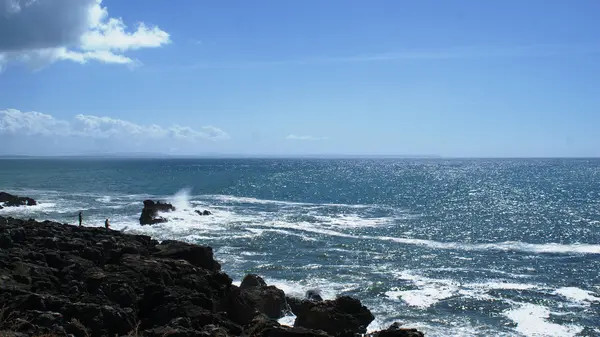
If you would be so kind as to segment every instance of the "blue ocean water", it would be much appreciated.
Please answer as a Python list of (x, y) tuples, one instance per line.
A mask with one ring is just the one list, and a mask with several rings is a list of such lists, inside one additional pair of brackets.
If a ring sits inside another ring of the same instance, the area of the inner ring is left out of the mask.
[[(600, 159), (409, 160), (193, 159), (32, 159), (24, 160), (0, 160), (0, 189), (41, 200), (40, 206), (0, 209), (0, 214), (75, 223), (78, 211), (83, 211), (85, 225), (100, 227), (108, 216), (114, 229), (147, 234), (159, 239), (172, 238), (212, 246), (227, 273), (238, 282), (246, 273), (257, 273), (290, 294), (302, 296), (307, 289), (319, 288), (326, 299), (343, 293), (360, 298), (378, 317), (369, 329), (374, 330), (398, 321), (426, 332), (428, 336), (600, 336)], [(169, 223), (142, 227), (137, 222), (145, 198), (171, 200), (179, 209), (167, 215)], [(196, 216), (194, 209), (210, 209), (215, 215), (208, 217)], [(293, 317), (285, 317), (282, 322), (293, 322)]]

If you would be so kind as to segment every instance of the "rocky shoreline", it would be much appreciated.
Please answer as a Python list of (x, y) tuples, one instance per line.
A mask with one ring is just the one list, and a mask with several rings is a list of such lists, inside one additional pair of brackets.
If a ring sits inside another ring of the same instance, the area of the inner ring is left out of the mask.
[[(357, 300), (346, 296), (323, 302), (318, 296), (302, 299), (287, 297), (282, 290), (268, 285), (257, 275), (247, 275), (239, 287), (232, 284), (231, 278), (221, 271), (221, 266), (213, 257), (212, 248), (175, 241), (159, 242), (147, 236), (127, 234), (103, 228), (79, 227), (61, 223), (0, 217), (0, 336), (161, 336), (298, 336), (365, 336), (367, 326), (374, 318), (370, 311)], [(398, 323), (385, 330), (367, 336), (424, 336), (421, 332), (411, 329), (402, 329)], [(292, 311), (296, 316), (294, 327), (282, 326), (276, 320)]]

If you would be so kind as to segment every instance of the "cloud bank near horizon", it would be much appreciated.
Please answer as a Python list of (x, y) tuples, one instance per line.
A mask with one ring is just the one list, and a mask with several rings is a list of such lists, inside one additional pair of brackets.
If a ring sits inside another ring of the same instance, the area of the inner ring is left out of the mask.
[(229, 134), (217, 127), (209, 125), (195, 129), (188, 126), (174, 125), (167, 127), (154, 124), (148, 125), (138, 124), (125, 120), (102, 116), (85, 115), (81, 114), (77, 115), (71, 120), (63, 120), (55, 118), (51, 115), (33, 111), (25, 112), (14, 109), (0, 110), (0, 136), (23, 138), (49, 138), (53, 140), (68, 138), (99, 140), (103, 141), (107, 140), (119, 143), (127, 143), (140, 145), (151, 144), (161, 141), (173, 141), (181, 143), (195, 144), (204, 141), (217, 141), (229, 139)]
[(0, 0), (0, 69), (11, 63), (23, 63), (34, 69), (38, 69), (55, 62), (66, 60), (82, 64), (92, 61), (105, 63), (135, 65), (138, 61), (126, 56), (126, 52), (139, 49), (160, 47), (171, 42), (169, 34), (158, 27), (139, 22), (134, 29), (130, 29), (121, 18), (109, 17), (108, 8), (102, 6), (102, 0)]

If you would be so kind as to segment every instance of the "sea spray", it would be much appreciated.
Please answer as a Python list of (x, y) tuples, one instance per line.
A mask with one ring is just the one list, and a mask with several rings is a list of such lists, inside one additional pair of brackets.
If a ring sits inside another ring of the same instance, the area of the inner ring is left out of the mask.
[(177, 192), (170, 198), (170, 202), (179, 210), (191, 209), (193, 207), (189, 204), (192, 189), (190, 188), (182, 188)]

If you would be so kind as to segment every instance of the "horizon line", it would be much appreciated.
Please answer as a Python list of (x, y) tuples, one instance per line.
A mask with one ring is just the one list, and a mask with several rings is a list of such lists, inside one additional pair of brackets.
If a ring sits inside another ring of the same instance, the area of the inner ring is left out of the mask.
[(600, 156), (457, 156), (425, 155), (373, 154), (303, 154), (291, 155), (269, 154), (255, 154), (251, 155), (237, 154), (231, 154), (183, 155), (160, 154), (75, 154), (73, 155), (0, 155), (0, 160), (5, 159), (422, 159), (445, 160), (495, 159), (600, 159)]

